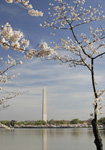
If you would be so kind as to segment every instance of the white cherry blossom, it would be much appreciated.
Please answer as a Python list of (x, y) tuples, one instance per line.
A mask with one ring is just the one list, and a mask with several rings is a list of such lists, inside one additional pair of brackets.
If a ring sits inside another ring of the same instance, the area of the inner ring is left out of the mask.
[(13, 0), (4, 0), (8, 3), (13, 3)]
[(24, 8), (28, 9), (28, 14), (32, 16), (41, 16), (42, 17), (43, 16), (43, 12), (41, 11), (40, 11), (33, 9), (33, 8), (32, 4), (29, 4), (29, 0), (4, 0), (8, 3), (14, 3), (12, 2), (16, 3), (20, 3)]
[[(2, 58), (0, 58), (0, 62), (2, 65), (0, 66), (4, 66), (0, 68), (0, 82), (2, 86), (3, 83), (9, 83), (11, 79), (15, 78), (17, 75), (16, 76), (15, 72), (10, 71), (10, 69), (19, 64), (22, 64), (22, 61), (20, 61), (18, 62), (9, 55), (8, 56), (7, 60), (3, 61), (5, 60)], [(5, 90), (1, 85), (0, 89), (1, 92), (0, 97), (0, 107), (1, 105), (0, 110), (3, 106), (7, 106), (7, 104), (6, 104), (8, 99), (11, 99), (21, 94), (19, 93), (21, 92), (11, 92), (8, 90), (9, 91)]]
[(36, 10), (32, 9), (27, 12), (32, 16), (43, 16), (43, 12)]

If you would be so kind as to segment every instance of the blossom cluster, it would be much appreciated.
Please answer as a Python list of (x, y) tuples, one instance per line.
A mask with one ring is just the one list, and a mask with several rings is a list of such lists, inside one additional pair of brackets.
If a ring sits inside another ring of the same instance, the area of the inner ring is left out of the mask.
[[(105, 92), (105, 89), (101, 90), (98, 90), (97, 93), (97, 98), (94, 99), (94, 103), (93, 104), (95, 111), (94, 112), (97, 116), (101, 114), (103, 114), (105, 113), (101, 111), (105, 106), (102, 102), (103, 98), (102, 97)], [(93, 112), (92, 114), (89, 115), (94, 116)]]
[(24, 51), (29, 45), (29, 41), (25, 39), (24, 40), (24, 36), (22, 32), (21, 31), (17, 31), (13, 30), (13, 29), (9, 23), (6, 23), (5, 25), (1, 27), (0, 32), (0, 45), (5, 49), (7, 49), (11, 47), (13, 50), (22, 51)]
[(39, 50), (34, 50), (36, 49), (30, 50), (29, 51), (26, 56), (27, 59), (32, 59), (34, 55), (36, 57), (44, 58), (48, 56), (49, 57), (52, 55), (57, 55), (56, 51), (50, 47), (48, 45), (46, 42), (44, 42), (39, 45)]
[(48, 13), (52, 19), (52, 21), (51, 22), (47, 21), (49, 22), (46, 21), (43, 27), (53, 27), (55, 29), (59, 29), (57, 28), (61, 29), (65, 28), (70, 29), (71, 27), (74, 28), (80, 25), (86, 24), (93, 21), (98, 21), (102, 18), (105, 18), (104, 14), (103, 16), (103, 11), (99, 10), (101, 9), (101, 6), (100, 5), (96, 6), (99, 8), (92, 8), (92, 6), (88, 6), (90, 7), (87, 9), (84, 7), (85, 1), (86, 0), (77, 0), (73, 2), (74, 4), (73, 6), (68, 4), (69, 3), (62, 2), (64, 1), (54, 0), (59, 2), (58, 3), (58, 4), (49, 3), (50, 6), (54, 12), (53, 14), (51, 10), (49, 7), (49, 11)]
[(0, 58), (0, 63), (4, 64), (2, 65), (6, 67), (1, 68), (2, 70), (0, 72), (0, 81), (1, 83), (5, 83), (9, 80), (15, 77), (16, 75), (14, 73), (10, 74), (10, 72), (8, 75), (7, 71), (11, 68), (19, 64), (22, 64), (22, 61), (16, 62), (15, 58), (14, 60), (10, 55), (8, 55), (8, 59), (4, 61), (3, 58)]
[(14, 70), (10, 72), (10, 69), (16, 65), (18, 64), (22, 64), (22, 61), (20, 61), (18, 62), (9, 55), (8, 54), (8, 58), (5, 60), (2, 58), (0, 58), (0, 63), (3, 65), (1, 65), (2, 67), (0, 69), (0, 81), (1, 85), (0, 90), (0, 105), (4, 107), (4, 106), (7, 107), (7, 103), (5, 106), (5, 102), (7, 102), (7, 100), (15, 97), (20, 94), (18, 93), (20, 92), (16, 92), (14, 93), (15, 92), (10, 92), (6, 90), (4, 90), (3, 85), (3, 83), (9, 83), (9, 80), (14, 79), (12, 78), (16, 77), (16, 74)]
[(32, 4), (29, 4), (29, 0), (4, 0), (8, 3), (11, 3), (16, 2), (14, 3), (19, 3), (25, 7), (27, 10), (28, 8), (28, 14), (32, 16), (41, 16), (42, 17), (43, 16), (43, 12), (42, 11), (34, 10)]
[(32, 16), (43, 16), (43, 12), (41, 11), (36, 10), (32, 9), (27, 12)]
[[(10, 106), (10, 100), (21, 94), (22, 93), (14, 91), (12, 92), (8, 91), (0, 88), (1, 91), (0, 92), (1, 93), (0, 96), (0, 110), (1, 110)], [(8, 101), (9, 99), (9, 103)]]
[[(46, 42), (44, 42), (40, 44), (39, 48), (40, 48), (40, 53), (38, 54), (38, 57), (45, 57), (45, 56), (50, 56), (56, 54), (57, 54), (56, 51), (53, 50), (51, 47), (48, 46), (48, 44)], [(35, 56), (37, 56), (37, 52)], [(39, 52), (39, 51), (38, 52)]]
[[(56, 29), (61, 29), (68, 30), (68, 31), (70, 34), (71, 38), (69, 37), (66, 38), (68, 39), (63, 39), (63, 37), (57, 45), (56, 43), (54, 49), (57, 50), (63, 50), (69, 52), (68, 56), (64, 54), (58, 57), (58, 56), (53, 58), (61, 61), (62, 62), (68, 62), (71, 67), (74, 63), (74, 67), (76, 65), (82, 65), (87, 66), (90, 71), (91, 67), (91, 63), (89, 58), (100, 56), (99, 54), (102, 53), (102, 48), (103, 46), (103, 51), (104, 53), (105, 43), (105, 38), (103, 32), (104, 34), (105, 29), (100, 26), (100, 27), (93, 29), (94, 28), (85, 24), (87, 24), (96, 21), (98, 21), (105, 18), (104, 13), (102, 10), (102, 7), (99, 5), (97, 5), (96, 9), (95, 7), (89, 6), (86, 8), (85, 7), (85, 0), (77, 0), (73, 2), (73, 5), (72, 5), (68, 3), (62, 1), (64, 0), (53, 0), (56, 2), (52, 3), (49, 3), (50, 6), (48, 14), (50, 15), (50, 19), (49, 20), (44, 22), (44, 25), (40, 24), (40, 26), (45, 27), (51, 27), (55, 30), (53, 31), (56, 32), (55, 28)], [(86, 25), (86, 27), (90, 27), (89, 31), (87, 34), (83, 33), (80, 33), (76, 34), (77, 32), (76, 28), (82, 28), (83, 25)], [(54, 34), (52, 33), (50, 34), (55, 35), (55, 32)]]
[(1, 27), (0, 34), (0, 44), (4, 50), (5, 49), (11, 48), (13, 50), (20, 51), (24, 53), (25, 51), (26, 56), (24, 56), (28, 59), (30, 59), (34, 57), (32, 56), (40, 57), (44, 57), (48, 56), (48, 57), (52, 55), (56, 54), (56, 51), (55, 51), (51, 48), (48, 46), (46, 42), (40, 44), (39, 46), (39, 50), (33, 49), (27, 50), (26, 47), (27, 49), (29, 45), (29, 41), (24, 38), (24, 36), (23, 32), (19, 31), (17, 31), (13, 30), (13, 29), (9, 23), (6, 23), (5, 25)]

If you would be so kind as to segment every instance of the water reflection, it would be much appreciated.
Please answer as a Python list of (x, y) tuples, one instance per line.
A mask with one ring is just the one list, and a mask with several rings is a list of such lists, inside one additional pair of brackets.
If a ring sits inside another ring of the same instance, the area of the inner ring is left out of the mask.
[[(105, 137), (105, 130), (100, 129), (99, 131), (102, 138)], [(91, 137), (92, 135), (93, 137), (93, 130), (91, 128), (87, 130), (89, 131), (87, 133), (89, 134), (87, 135)]]
[(47, 150), (47, 129), (43, 129), (42, 132), (42, 150)]
[(100, 130), (100, 133), (102, 137), (105, 137), (105, 130)]
[[(84, 150), (91, 150), (95, 149), (93, 131), (92, 133), (92, 129), (74, 128), (62, 129), (58, 128), (54, 129), (44, 129), (38, 128), (40, 129), (15, 129), (14, 131), (10, 131), (2, 129), (0, 129), (0, 149), (3, 150), (66, 150), (77, 150), (75, 149)], [(100, 130), (101, 136), (103, 140), (103, 144), (105, 148), (105, 130)]]

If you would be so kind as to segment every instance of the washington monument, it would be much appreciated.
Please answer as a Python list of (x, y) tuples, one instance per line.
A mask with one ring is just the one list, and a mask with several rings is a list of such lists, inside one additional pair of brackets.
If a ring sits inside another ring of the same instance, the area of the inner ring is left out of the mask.
[(47, 122), (47, 110), (46, 97), (46, 89), (44, 87), (43, 89), (42, 102), (42, 120), (46, 122)]

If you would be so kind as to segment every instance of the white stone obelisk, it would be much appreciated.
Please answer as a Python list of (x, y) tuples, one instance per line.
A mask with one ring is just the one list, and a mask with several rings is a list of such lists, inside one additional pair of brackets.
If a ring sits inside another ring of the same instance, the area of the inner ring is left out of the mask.
[(43, 90), (42, 103), (42, 120), (46, 122), (47, 122), (47, 109), (46, 96), (46, 91), (45, 86)]

